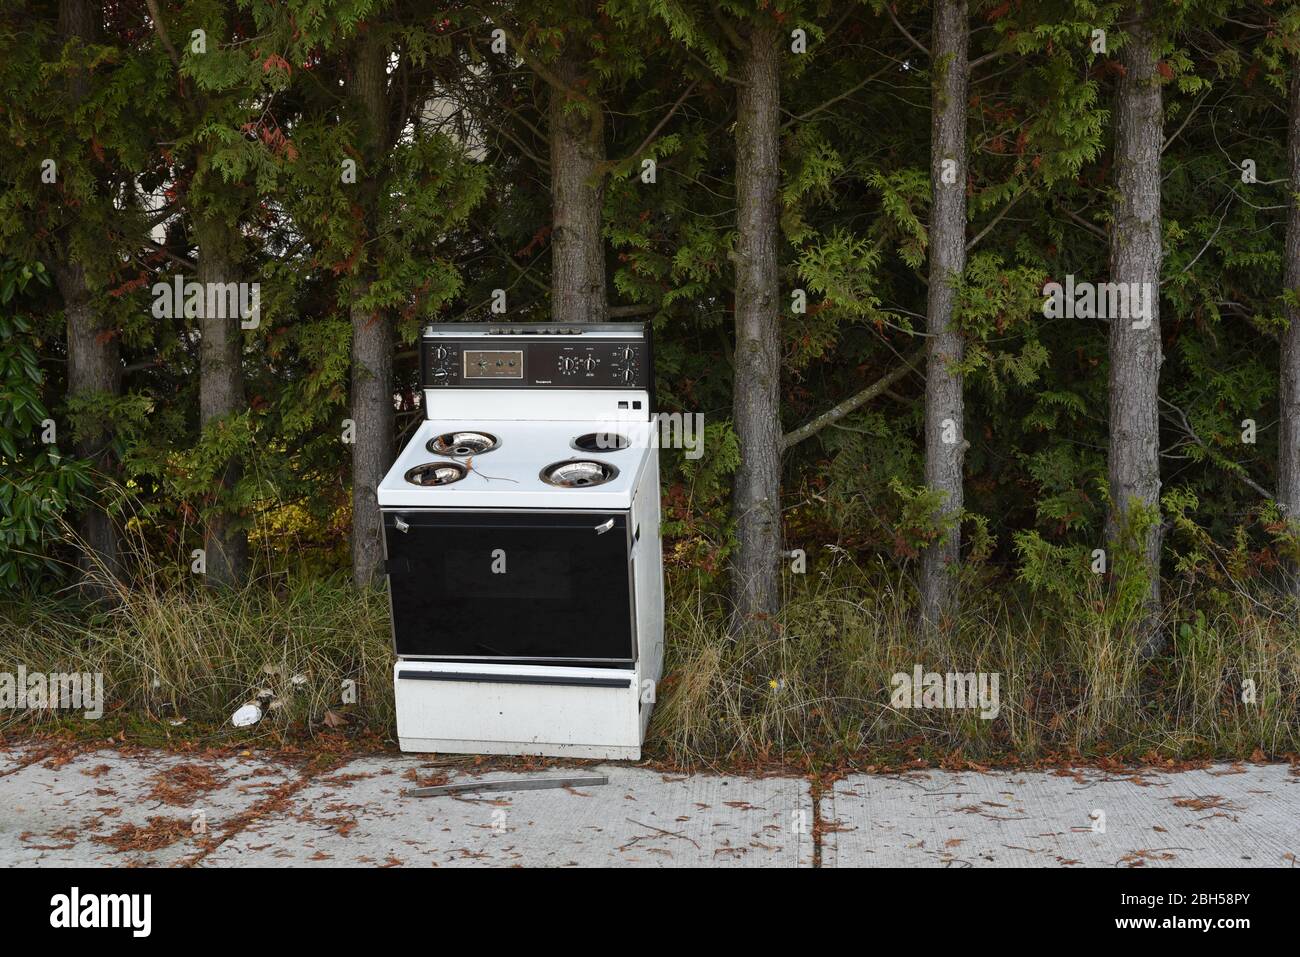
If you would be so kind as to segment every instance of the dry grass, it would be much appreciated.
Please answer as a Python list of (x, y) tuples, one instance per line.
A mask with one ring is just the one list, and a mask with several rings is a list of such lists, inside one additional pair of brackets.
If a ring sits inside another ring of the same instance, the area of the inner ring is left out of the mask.
[[(89, 584), (108, 599), (87, 604), (75, 596), (22, 600), (0, 607), (0, 671), (14, 672), (20, 663), (30, 671), (102, 673), (108, 706), (145, 719), (227, 727), (232, 711), (246, 702), (259, 700), (267, 717), (247, 733), (266, 736), (345, 715), (357, 723), (382, 728), (392, 724), (391, 644), (386, 596), (376, 591), (360, 594), (343, 578), (264, 576), (239, 589), (212, 589), (175, 570), (186, 564), (161, 562), (137, 546), (127, 564), (129, 580), (119, 580), (102, 567), (91, 571)], [(344, 681), (355, 682), (356, 703), (343, 705)]]
[[(649, 753), (684, 765), (786, 761), (891, 761), (906, 757), (983, 762), (1075, 755), (1095, 757), (1242, 757), (1300, 752), (1300, 630), (1295, 613), (1241, 593), (1206, 613), (1194, 588), (1170, 596), (1166, 610), (1171, 640), (1162, 655), (1144, 661), (1128, 620), (1096, 585), (1069, 598), (1034, 598), (1025, 585), (972, 581), (962, 619), (944, 635), (925, 634), (914, 625), (915, 597), (907, 578), (891, 566), (859, 567), (842, 554), (819, 574), (788, 577), (788, 603), (773, 634), (736, 641), (729, 637), (713, 590), (681, 574), (670, 576), (666, 672), (647, 745)], [(184, 717), (191, 729), (256, 738), (334, 723), (339, 714), (390, 739), (394, 727), (387, 599), (381, 592), (357, 593), (344, 578), (282, 576), (258, 580), (239, 590), (211, 590), (138, 552), (131, 566), (131, 585), (98, 574), (113, 600), (92, 607), (68, 599), (29, 599), (0, 605), (0, 671), (101, 672), (111, 709), (161, 726)], [(925, 672), (997, 673), (1001, 713), (986, 721), (974, 710), (900, 709), (890, 706), (891, 676), (920, 665)], [(256, 727), (235, 733), (227, 721), (237, 706), (258, 698), (276, 704)], [(357, 704), (341, 706), (343, 681), (356, 682)], [(1245, 679), (1255, 682), (1255, 702), (1242, 702)], [(48, 712), (0, 720), (50, 720)]]
[[(1295, 615), (1242, 595), (1236, 606), (1210, 617), (1198, 612), (1192, 592), (1174, 596), (1166, 608), (1167, 650), (1150, 660), (1142, 657), (1134, 627), (1137, 616), (1115, 611), (1098, 585), (1069, 603), (1031, 598), (1021, 586), (968, 587), (969, 604), (952, 630), (930, 635), (915, 626), (914, 597), (906, 580), (890, 567), (863, 570), (842, 559), (837, 567), (793, 586), (775, 633), (734, 642), (701, 589), (670, 603), (667, 675), (652, 726), (656, 747), (681, 764), (760, 760), (867, 761), (917, 756), (930, 760), (1031, 760), (1059, 755), (1134, 759), (1155, 754), (1166, 758), (1233, 757), (1300, 752), (1300, 629)], [(974, 710), (892, 708), (892, 675), (911, 674), (917, 664), (926, 672), (999, 674), (1000, 711), (993, 721)], [(1254, 703), (1242, 701), (1246, 678), (1254, 682)]]

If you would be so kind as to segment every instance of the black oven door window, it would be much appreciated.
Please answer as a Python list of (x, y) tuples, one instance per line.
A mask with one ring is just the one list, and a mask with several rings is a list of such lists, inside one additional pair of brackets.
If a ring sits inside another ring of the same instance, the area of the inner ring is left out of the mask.
[(635, 659), (627, 513), (491, 513), (388, 511), (384, 519), (396, 651), (400, 656), (564, 663), (625, 664)]

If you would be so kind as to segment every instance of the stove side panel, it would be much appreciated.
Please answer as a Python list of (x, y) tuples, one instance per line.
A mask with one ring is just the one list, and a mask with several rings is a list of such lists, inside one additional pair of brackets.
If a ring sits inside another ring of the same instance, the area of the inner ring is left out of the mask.
[(664, 596), (658, 448), (651, 448), (634, 494), (632, 512), (635, 543), (633, 551), (636, 605), (636, 626), (642, 679), (658, 683), (662, 675), (664, 628)]

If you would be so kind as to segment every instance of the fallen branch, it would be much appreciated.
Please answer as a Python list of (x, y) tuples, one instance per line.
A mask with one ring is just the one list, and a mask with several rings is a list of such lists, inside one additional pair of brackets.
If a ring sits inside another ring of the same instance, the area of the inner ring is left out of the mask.
[(845, 417), (887, 390), (911, 371), (925, 357), (926, 347), (921, 347), (909, 356), (902, 365), (863, 390), (782, 437), (781, 444), (782, 452), (815, 434), (822, 429)]
[[(1173, 411), (1174, 415), (1165, 417), (1175, 419), (1186, 436), (1202, 449), (1212, 462), (1219, 465), (1229, 474), (1235, 477), (1261, 496), (1271, 501), (1277, 497), (1272, 492), (1252, 479), (1238, 463), (1232, 463), (1217, 454), (1208, 443), (1197, 434), (1184, 410), (1162, 396), (1159, 401)], [(1230, 467), (1237, 464), (1238, 468)]]
[(671, 118), (675, 114), (699, 82), (695, 80), (687, 87), (657, 124), (636, 148), (623, 160), (605, 163), (605, 171), (609, 172), (624, 163), (633, 162), (648, 148)]
[(1006, 204), (984, 228), (966, 244), (966, 252), (969, 253), (1006, 215), (1025, 194), (1028, 189), (1022, 188), (1016, 192)]
[(1108, 232), (1096, 224), (1084, 219), (1074, 212), (1062, 206), (1055, 207), (1069, 219), (1082, 227), (1098, 236), (1104, 240), (1109, 242), (1110, 237)]
[(887, 2), (884, 7), (894, 25), (911, 44), (919, 51), (927, 57), (931, 56), (931, 51), (914, 37), (899, 20), (896, 15), (891, 4)]
[(471, 792), (484, 792), (530, 790), (606, 785), (609, 779), (604, 775), (593, 776), (589, 775), (559, 778), (476, 781), (410, 789), (404, 792), (404, 796), (413, 797), (445, 796)]

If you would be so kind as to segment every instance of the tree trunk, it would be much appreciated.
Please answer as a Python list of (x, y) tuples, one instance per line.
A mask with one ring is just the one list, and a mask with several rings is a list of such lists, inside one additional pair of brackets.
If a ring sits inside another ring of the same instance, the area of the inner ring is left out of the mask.
[[(1141, 285), (1150, 307), (1149, 322), (1126, 316), (1110, 317), (1109, 354), (1109, 483), (1112, 500), (1107, 533), (1113, 556), (1123, 549), (1136, 555), (1149, 584), (1141, 628), (1143, 652), (1152, 654), (1162, 644), (1159, 631), (1161, 531), (1158, 518), (1160, 492), (1158, 406), (1159, 369), (1162, 361), (1159, 316), (1159, 276), (1161, 263), (1160, 156), (1163, 138), (1162, 95), (1157, 72), (1157, 55), (1152, 0), (1134, 0), (1128, 8), (1129, 40), (1118, 55), (1124, 74), (1119, 82), (1116, 106), (1115, 168), (1118, 193), (1111, 239), (1111, 282)], [(1135, 519), (1139, 510), (1153, 514), (1140, 522)]]
[[(93, 306), (83, 266), (73, 261), (64, 248), (55, 252), (57, 260), (53, 270), (65, 307), (68, 350), (67, 391), (69, 402), (93, 402), (99, 397), (116, 397), (121, 393), (122, 373), (118, 339), (113, 330), (104, 328)], [(120, 573), (117, 532), (108, 514), (100, 507), (91, 504), (80, 518), (77, 529), (84, 547), (78, 564), (85, 572), (97, 566), (115, 576)], [(89, 44), (97, 39), (101, 14), (98, 4), (89, 0), (59, 0), (59, 35), (65, 42), (75, 37)], [(111, 458), (111, 436), (99, 428), (75, 436), (74, 451), (77, 457), (89, 460), (96, 473), (111, 477), (117, 469)], [(81, 102), (89, 92), (89, 76), (79, 70), (70, 79), (70, 96), (74, 103)]]
[[(239, 315), (223, 317), (207, 315), (207, 309), (200, 321), (200, 424), (203, 429), (245, 409), (242, 373), (242, 334)], [(216, 284), (238, 282), (238, 232), (215, 211), (191, 212), (191, 220), (198, 246), (197, 280), (206, 291)], [(242, 582), (248, 571), (247, 534), (234, 513), (223, 507), (212, 512), (206, 523), (204, 541), (207, 581), (217, 585), (235, 585)], [(221, 475), (219, 492), (228, 493), (242, 477), (242, 464), (237, 456), (232, 456), (226, 463)]]
[[(1278, 502), (1295, 534), (1300, 535), (1300, 309), (1287, 304), (1285, 310), (1289, 325), (1282, 338), (1280, 366), (1280, 420), (1278, 486)], [(1296, 295), (1300, 295), (1300, 198), (1300, 119), (1300, 58), (1293, 61), (1290, 89), (1288, 144), (1290, 175), (1290, 201), (1285, 246), (1285, 264), (1284, 285)], [(1300, 569), (1293, 562), (1289, 572), (1289, 590), (1300, 599)]]
[[(389, 316), (360, 304), (375, 277), (373, 264), (366, 258), (353, 289), (349, 315), (352, 327), (351, 416), (353, 423), (352, 470), (352, 494), (353, 514), (351, 550), (354, 582), (363, 589), (379, 582), (383, 561), (382, 518), (377, 501), (377, 489), (393, 459), (394, 407), (392, 381), (394, 334)], [(357, 44), (350, 95), (364, 127), (362, 149), (366, 167), (358, 185), (367, 238), (373, 237), (377, 229), (380, 170), (389, 141), (386, 65), (389, 45), (374, 27)]]
[[(92, 0), (58, 0), (59, 36), (64, 42), (77, 37), (85, 43), (93, 43), (97, 38), (102, 17), (98, 4)], [(89, 87), (89, 78), (84, 71), (77, 70), (70, 79), (70, 91), (74, 102), (80, 102), (87, 94)]]
[(603, 112), (598, 103), (583, 103), (576, 93), (583, 90), (581, 71), (573, 61), (555, 64), (555, 77), (571, 92), (551, 86), (549, 106), (551, 185), (553, 210), (551, 299), (553, 321), (564, 323), (602, 322), (606, 318), (607, 307), (602, 216), (605, 153)]
[(736, 130), (736, 171), (737, 221), (735, 311), (736, 339), (734, 370), (733, 422), (741, 450), (741, 462), (735, 476), (733, 507), (737, 545), (730, 568), (735, 631), (776, 616), (780, 605), (780, 565), (782, 542), (780, 499), (780, 451), (782, 434), (779, 405), (780, 369), (780, 326), (777, 252), (779, 217), (779, 32), (765, 25), (752, 28), (740, 70)]
[(354, 425), (352, 462), (353, 504), (352, 559), (354, 582), (362, 588), (378, 583), (382, 579), (383, 549), (381, 515), (377, 500), (377, 488), (393, 460), (394, 409), (392, 383), (393, 351), (393, 329), (388, 317), (355, 303), (351, 305), (352, 351), (351, 413)]
[(961, 538), (960, 520), (963, 507), (964, 415), (963, 377), (959, 367), (964, 355), (964, 338), (954, 320), (956, 288), (966, 264), (966, 189), (967, 175), (966, 122), (969, 79), (969, 26), (966, 0), (937, 0), (933, 16), (933, 62), (931, 176), (933, 207), (930, 229), (930, 260), (927, 312), (928, 348), (925, 399), (925, 480), (928, 487), (942, 496), (940, 519), (949, 526), (944, 537), (923, 552), (921, 575), (921, 612), (923, 623), (932, 628), (951, 620), (957, 612)]
[[(105, 329), (92, 305), (83, 267), (66, 259), (56, 265), (53, 271), (64, 302), (68, 345), (67, 392), (69, 402), (94, 402), (103, 397), (115, 397), (121, 394), (122, 368), (116, 331)], [(92, 504), (80, 517), (78, 532), (84, 546), (78, 565), (85, 571), (95, 570), (117, 576), (120, 572), (116, 527), (104, 509)], [(79, 458), (88, 459), (97, 474), (112, 478), (117, 469), (111, 451), (111, 435), (97, 426), (94, 431), (76, 434), (73, 453)]]

